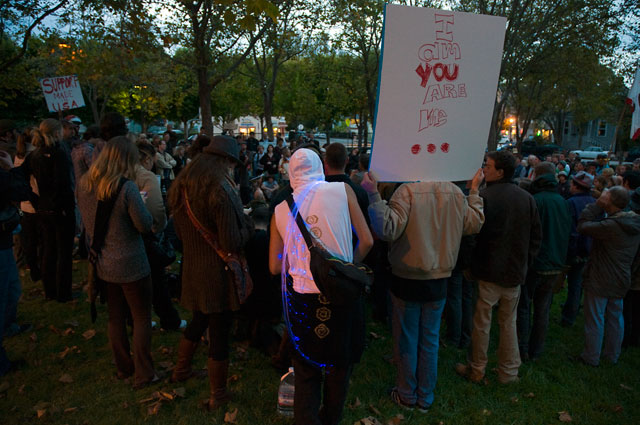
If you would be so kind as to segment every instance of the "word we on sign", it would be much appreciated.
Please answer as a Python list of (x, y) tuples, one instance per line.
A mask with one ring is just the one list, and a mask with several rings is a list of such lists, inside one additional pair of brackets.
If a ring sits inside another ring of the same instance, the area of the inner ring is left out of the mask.
[(85, 106), (79, 81), (77, 75), (68, 76), (45, 78), (40, 79), (40, 83), (50, 112), (59, 112)]
[(506, 22), (506, 18), (424, 8), (387, 4), (385, 10), (382, 57), (370, 168), (377, 173), (382, 181), (448, 181), (467, 180), (475, 173), (482, 162), (490, 127), (500, 67)]

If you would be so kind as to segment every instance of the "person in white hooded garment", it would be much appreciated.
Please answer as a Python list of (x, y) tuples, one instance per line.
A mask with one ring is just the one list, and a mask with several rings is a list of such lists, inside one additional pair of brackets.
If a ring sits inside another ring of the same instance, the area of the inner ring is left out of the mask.
[[(364, 324), (362, 299), (353, 304), (339, 307), (331, 304), (320, 292), (314, 281), (310, 268), (310, 254), (287, 203), (283, 201), (276, 206), (271, 225), (269, 265), (273, 274), (283, 273), (287, 283), (282, 287), (286, 291), (285, 310), (289, 313), (291, 338), (294, 351), (292, 360), (295, 372), (294, 418), (297, 425), (338, 424), (341, 418), (353, 365), (361, 356), (364, 345)], [(373, 245), (373, 239), (352, 189), (344, 183), (330, 183), (325, 181), (322, 163), (318, 155), (310, 149), (299, 149), (291, 156), (289, 169), (290, 183), (293, 190), (293, 200), (311, 235), (322, 244), (331, 255), (347, 262), (361, 262)], [(352, 241), (352, 230), (359, 240), (354, 249)], [(329, 357), (331, 362), (319, 363), (316, 359)], [(325, 387), (321, 392), (323, 379)]]

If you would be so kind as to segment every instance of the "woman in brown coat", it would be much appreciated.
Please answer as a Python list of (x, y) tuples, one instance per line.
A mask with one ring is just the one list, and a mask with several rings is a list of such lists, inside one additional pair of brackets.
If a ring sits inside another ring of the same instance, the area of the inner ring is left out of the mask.
[(178, 350), (178, 360), (172, 376), (173, 381), (185, 380), (192, 376), (191, 363), (198, 342), (208, 326), (210, 331), (208, 370), (210, 382), (209, 409), (216, 409), (231, 399), (226, 389), (228, 367), (229, 333), (234, 311), (239, 310), (240, 300), (230, 271), (219, 255), (218, 250), (226, 255), (241, 256), (244, 246), (251, 234), (251, 228), (243, 211), (241, 202), (233, 181), (233, 170), (239, 162), (238, 147), (234, 139), (224, 136), (215, 136), (207, 147), (182, 171), (174, 182), (169, 193), (169, 202), (174, 218), (176, 231), (183, 243), (182, 305), (193, 312), (193, 319), (186, 328)]

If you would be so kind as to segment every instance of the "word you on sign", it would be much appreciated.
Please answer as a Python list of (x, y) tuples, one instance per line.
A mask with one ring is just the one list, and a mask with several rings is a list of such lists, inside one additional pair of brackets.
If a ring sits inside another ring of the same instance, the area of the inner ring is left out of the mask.
[(77, 75), (71, 75), (69, 76), (53, 77), (40, 79), (40, 83), (50, 112), (59, 112), (85, 106), (79, 81)]

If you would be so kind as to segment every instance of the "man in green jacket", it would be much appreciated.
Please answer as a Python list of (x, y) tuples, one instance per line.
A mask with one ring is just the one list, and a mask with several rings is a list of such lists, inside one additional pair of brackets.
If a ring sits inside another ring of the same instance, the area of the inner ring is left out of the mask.
[[(540, 250), (528, 272), (518, 305), (517, 318), (518, 342), (521, 359), (525, 361), (538, 358), (542, 353), (549, 322), (549, 313), (553, 298), (553, 290), (556, 283), (559, 279), (563, 279), (571, 227), (571, 216), (568, 202), (556, 191), (558, 183), (555, 176), (555, 169), (553, 164), (549, 162), (542, 162), (536, 166), (535, 171), (536, 178), (531, 185), (530, 190), (537, 205), (543, 236)], [(533, 320), (531, 324), (531, 307), (533, 303)]]

